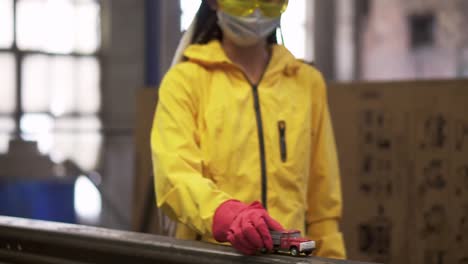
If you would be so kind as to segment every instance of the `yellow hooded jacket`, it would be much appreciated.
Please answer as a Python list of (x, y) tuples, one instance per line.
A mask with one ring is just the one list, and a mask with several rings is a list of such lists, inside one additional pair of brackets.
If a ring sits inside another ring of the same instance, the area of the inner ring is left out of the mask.
[(246, 203), (261, 200), (271, 216), (288, 229), (297, 229), (310, 238), (318, 241), (317, 256), (336, 258), (345, 258), (344, 242), (337, 226), (342, 208), (340, 180), (335, 143), (329, 114), (324, 80), (316, 69), (296, 59), (284, 46), (272, 45), (272, 56), (261, 82), (256, 86), (249, 83), (241, 69), (230, 61), (225, 54), (219, 41), (214, 40), (205, 45), (190, 45), (183, 54), (189, 60), (173, 67), (164, 78), (159, 91), (159, 101), (155, 116), (151, 138), (157, 203), (170, 216), (179, 221), (176, 237), (183, 239), (194, 239), (198, 234), (203, 240), (212, 242), (212, 218), (218, 206), (228, 199), (236, 199)]

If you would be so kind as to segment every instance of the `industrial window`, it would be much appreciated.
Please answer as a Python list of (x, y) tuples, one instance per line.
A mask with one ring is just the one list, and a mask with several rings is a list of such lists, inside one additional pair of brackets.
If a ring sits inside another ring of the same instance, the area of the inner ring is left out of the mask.
[(434, 33), (435, 35), (435, 18), (434, 14), (428, 13), (430, 14), (421, 14), (413, 15), (409, 16), (409, 22), (411, 38), (411, 48), (415, 49), (427, 47), (433, 47), (435, 39)]
[(371, 7), (372, 9), (372, 4), (371, 0), (362, 0), (360, 1), (361, 5), (361, 11), (363, 16), (368, 17), (370, 13)]
[(3, 101), (0, 105), (0, 153), (8, 152), (8, 140), (16, 135), (25, 140), (37, 141), (41, 153), (50, 155), (53, 160), (58, 162), (68, 159), (75, 161), (83, 170), (95, 169), (102, 140), (99, 112), (101, 108), (100, 67), (98, 55), (100, 44), (100, 5), (98, 0), (0, 0), (0, 84), (0, 97)]
[[(293, 1), (289, 1), (289, 5), (287, 11), (283, 14), (282, 21), (282, 30), (285, 42), (285, 45), (296, 57), (308, 60), (313, 60), (313, 32), (310, 21), (307, 19), (312, 19), (313, 16), (306, 14), (312, 11), (314, 0), (295, 0)], [(200, 0), (180, 0), (181, 10), (181, 30), (183, 31), (187, 29), (192, 21), (201, 2)]]

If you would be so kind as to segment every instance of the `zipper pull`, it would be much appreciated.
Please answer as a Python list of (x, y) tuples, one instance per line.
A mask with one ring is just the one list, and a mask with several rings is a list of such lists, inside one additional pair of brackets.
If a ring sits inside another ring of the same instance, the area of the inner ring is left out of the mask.
[(279, 138), (280, 150), (281, 160), (284, 162), (286, 162), (287, 158), (287, 154), (286, 135), (286, 122), (284, 121), (279, 121), (278, 124)]

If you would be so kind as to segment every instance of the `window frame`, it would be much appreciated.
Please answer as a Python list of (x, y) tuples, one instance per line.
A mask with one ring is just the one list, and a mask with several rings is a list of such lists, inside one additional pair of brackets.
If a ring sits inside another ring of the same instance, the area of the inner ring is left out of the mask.
[[(43, 114), (49, 116), (54, 122), (66, 119), (71, 119), (78, 120), (88, 118), (94, 118), (99, 121), (101, 125), (95, 129), (83, 129), (79, 128), (61, 129), (55, 129), (50, 133), (55, 133), (66, 132), (75, 135), (79, 135), (89, 133), (98, 133), (102, 138), (104, 134), (103, 123), (103, 76), (102, 61), (103, 56), (102, 51), (103, 47), (102, 42), (102, 20), (98, 26), (99, 34), (98, 46), (94, 52), (84, 52), (82, 53), (74, 51), (70, 53), (62, 53), (48, 52), (36, 49), (32, 50), (31, 49), (23, 50), (18, 47), (18, 3), (22, 0), (12, 0), (13, 6), (13, 39), (10, 48), (0, 48), (0, 53), (9, 54), (13, 56), (15, 65), (15, 84), (14, 88), (15, 98), (15, 105), (14, 110), (10, 113), (0, 113), (0, 118), (10, 119), (13, 120), (14, 127), (13, 130), (8, 129), (0, 130), (4, 135), (8, 135), (10, 139), (23, 139), (27, 133), (21, 129), (21, 121), (23, 117), (29, 114)], [(60, 57), (69, 58), (73, 60), (83, 58), (92, 58), (96, 60), (99, 79), (97, 84), (100, 97), (99, 107), (95, 113), (81, 113), (76, 111), (59, 115), (54, 115), (50, 108), (45, 111), (40, 111), (26, 112), (22, 100), (24, 86), (22, 81), (24, 74), (23, 69), (23, 64), (26, 58), (32, 55), (43, 55), (49, 58)], [(100, 18), (102, 18), (102, 4), (100, 0), (92, 0), (100, 6)], [(79, 4), (77, 1), (72, 4)]]

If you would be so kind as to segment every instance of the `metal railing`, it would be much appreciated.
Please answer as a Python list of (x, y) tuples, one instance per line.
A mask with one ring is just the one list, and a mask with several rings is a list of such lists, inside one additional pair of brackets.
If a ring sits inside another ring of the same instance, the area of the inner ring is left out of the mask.
[(150, 263), (166, 263), (170, 264), (183, 263), (255, 263), (281, 264), (294, 263), (311, 263), (320, 264), (347, 263), (351, 264), (357, 262), (333, 260), (311, 257), (293, 257), (271, 254), (256, 256), (244, 256), (235, 252), (232, 248), (195, 241), (182, 241), (167, 237), (138, 233), (121, 231), (85, 226), (33, 220), (8, 217), (0, 217), (0, 263), (33, 263), (37, 264), (50, 263), (70, 264), (87, 263), (137, 263), (141, 264)]

